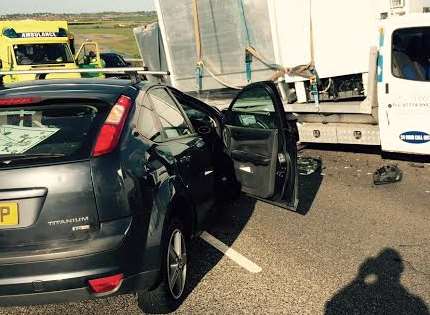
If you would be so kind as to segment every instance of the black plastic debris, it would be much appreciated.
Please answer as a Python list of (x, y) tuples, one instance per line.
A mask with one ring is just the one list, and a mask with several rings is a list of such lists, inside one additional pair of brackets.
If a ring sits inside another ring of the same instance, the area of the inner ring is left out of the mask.
[(403, 179), (403, 174), (398, 165), (388, 165), (379, 169), (375, 172), (373, 176), (374, 184), (377, 185), (381, 185), (394, 183), (399, 182)]
[(309, 157), (300, 157), (299, 155), (297, 163), (300, 176), (301, 175), (308, 176), (317, 172), (321, 170), (322, 163), (320, 159)]

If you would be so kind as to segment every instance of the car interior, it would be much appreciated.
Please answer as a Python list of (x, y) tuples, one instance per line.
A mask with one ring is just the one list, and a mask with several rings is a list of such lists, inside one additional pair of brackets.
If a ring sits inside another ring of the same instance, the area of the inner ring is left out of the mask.
[(193, 126), (195, 131), (199, 134), (210, 148), (213, 155), (213, 162), (216, 178), (215, 192), (219, 201), (226, 201), (236, 197), (240, 193), (241, 187), (239, 182), (235, 173), (233, 161), (227, 153), (222, 138), (222, 122), (215, 120), (214, 115), (208, 112), (205, 105), (199, 104), (199, 101), (173, 89), (172, 92), (176, 98)]

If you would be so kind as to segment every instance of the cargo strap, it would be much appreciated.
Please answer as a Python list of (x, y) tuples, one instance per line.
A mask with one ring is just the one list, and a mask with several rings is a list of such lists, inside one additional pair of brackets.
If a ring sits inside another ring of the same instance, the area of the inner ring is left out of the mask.
[(245, 69), (247, 77), (247, 81), (250, 82), (252, 81), (252, 67), (253, 57), (258, 60), (266, 66), (271, 69), (277, 71), (284, 69), (281, 65), (275, 64), (268, 61), (254, 48), (252, 44), (250, 31), (248, 25), (245, 12), (243, 0), (239, 0), (239, 5), (241, 12), (241, 18), (247, 43), (247, 46), (245, 50), (245, 63), (246, 69)]
[(250, 49), (248, 51), (248, 47), (252, 47), (251, 44), (251, 38), (249, 29), (245, 14), (243, 0), (238, 0), (239, 2), (239, 6), (241, 10), (241, 18), (244, 31), (247, 43), (247, 48), (245, 50), (245, 71), (248, 84), (252, 81), (252, 70), (253, 54)]
[(200, 23), (200, 19), (198, 9), (198, 5), (197, 0), (191, 0), (193, 1), (192, 12), (193, 16), (195, 41), (197, 60), (198, 60), (197, 65), (202, 59), (202, 47), (201, 40)]
[(200, 19), (197, 0), (192, 0), (192, 11), (194, 26), (194, 32), (196, 51), (197, 60), (195, 73), (196, 79), (196, 84), (198, 91), (201, 91), (203, 87), (203, 78), (204, 70), (214, 79), (219, 83), (224, 86), (230, 88), (240, 90), (241, 88), (234, 85), (230, 84), (219, 78), (207, 63), (203, 60), (203, 53), (201, 37), (200, 23)]
[(250, 54), (257, 59), (262, 63), (269, 68), (273, 70), (279, 71), (283, 69), (284, 69), (284, 67), (280, 65), (272, 63), (271, 63), (268, 61), (256, 51), (256, 49), (251, 46), (249, 46), (246, 48), (246, 52)]

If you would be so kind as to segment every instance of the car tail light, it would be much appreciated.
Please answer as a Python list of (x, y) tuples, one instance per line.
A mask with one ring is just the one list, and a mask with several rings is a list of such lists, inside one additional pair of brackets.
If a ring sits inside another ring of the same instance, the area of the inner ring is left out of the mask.
[(111, 152), (116, 148), (120, 139), (121, 135), (123, 129), (129, 112), (132, 105), (132, 101), (129, 97), (125, 96), (121, 96), (116, 103), (109, 114), (105, 122), (102, 127), (97, 139), (92, 155), (94, 157), (98, 157)]
[(90, 280), (88, 282), (90, 288), (93, 294), (98, 294), (112, 293), (114, 292), (120, 287), (124, 278), (124, 274), (119, 274), (107, 277)]
[(10, 106), (25, 105), (38, 103), (42, 101), (43, 100), (39, 97), (16, 97), (14, 98), (0, 98), (0, 106)]

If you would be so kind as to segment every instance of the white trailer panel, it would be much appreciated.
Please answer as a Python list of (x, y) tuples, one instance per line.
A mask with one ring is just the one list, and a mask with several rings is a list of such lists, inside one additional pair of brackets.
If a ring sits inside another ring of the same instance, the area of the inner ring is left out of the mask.
[(352, 0), (331, 0), (329, 1), (312, 1), (312, 18), (316, 68), (319, 75), (322, 78), (332, 77), (351, 74), (368, 72), (369, 62), (369, 48), (377, 43), (377, 21), (378, 15), (375, 8), (375, 0), (362, 0), (358, 1)]
[(269, 9), (271, 13), (272, 34), (275, 53), (277, 63), (286, 67), (293, 67), (298, 65), (302, 65), (310, 63), (312, 58), (311, 51), (311, 25), (310, 21), (311, 7), (311, 0), (269, 0)]

